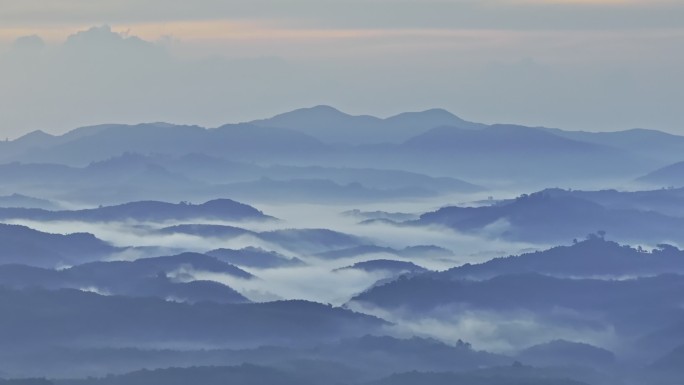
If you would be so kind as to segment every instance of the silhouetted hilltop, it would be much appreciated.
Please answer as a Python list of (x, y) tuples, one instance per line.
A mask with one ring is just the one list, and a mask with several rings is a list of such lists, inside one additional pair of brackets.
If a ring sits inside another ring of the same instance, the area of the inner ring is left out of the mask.
[[(636, 347), (641, 356), (650, 358), (654, 361), (661, 358), (668, 353), (680, 347), (684, 344), (684, 314), (680, 311), (673, 314), (660, 327), (643, 333), (637, 341)], [(675, 353), (674, 359), (677, 355)]]
[(523, 150), (535, 153), (541, 153), (561, 150), (562, 152), (571, 151), (588, 153), (599, 150), (601, 146), (564, 138), (546, 132), (542, 129), (515, 125), (494, 125), (478, 130), (465, 129), (455, 126), (444, 126), (436, 127), (422, 134), (407, 140), (403, 145), (409, 149), (427, 149), (440, 151), (484, 151), (491, 155), (498, 151)]
[[(519, 365), (513, 365), (509, 367), (494, 368), (462, 373), (448, 372), (411, 372), (395, 374), (383, 379), (367, 383), (367, 385), (421, 385), (425, 384), (436, 385), (468, 384), (475, 385), (589, 385), (587, 383), (571, 379), (567, 372), (550, 369), (540, 369)], [(572, 373), (580, 378), (583, 373)]]
[(422, 215), (419, 220), (407, 223), (423, 225), (442, 225), (462, 232), (483, 232), (492, 236), (515, 240), (538, 242), (565, 242), (599, 230), (606, 231), (612, 238), (627, 242), (639, 242), (658, 243), (684, 239), (677, 229), (684, 225), (684, 219), (665, 215), (655, 212), (632, 209), (610, 209), (590, 200), (568, 195), (557, 195), (540, 192), (529, 195), (523, 195), (514, 200), (483, 207), (447, 207)]
[(221, 248), (206, 252), (205, 254), (235, 265), (256, 268), (270, 268), (289, 267), (302, 266), (306, 263), (297, 257), (288, 257), (277, 252), (265, 250), (261, 248), (251, 247), (247, 247), (239, 250)]
[(448, 270), (444, 274), (454, 278), (481, 279), (489, 279), (499, 275), (530, 273), (537, 273), (562, 277), (625, 277), (648, 276), (670, 273), (684, 274), (684, 252), (673, 246), (663, 245), (659, 248), (652, 251), (647, 251), (627, 246), (622, 246), (615, 242), (605, 240), (597, 235), (592, 235), (587, 239), (570, 246), (559, 246), (548, 250), (501, 258), (496, 258), (481, 264), (468, 264)]
[(684, 375), (684, 344), (674, 349), (658, 359), (650, 365), (651, 369), (657, 372), (665, 372), (669, 374), (676, 373), (680, 375)]
[(57, 204), (48, 200), (36, 198), (20, 194), (15, 194), (4, 196), (0, 196), (0, 207), (15, 208), (35, 208), (49, 210), (54, 210), (60, 208)]
[(191, 253), (185, 253), (174, 256), (139, 259), (134, 261), (94, 262), (59, 270), (46, 269), (19, 265), (0, 265), (0, 285), (16, 288), (40, 287), (51, 290), (68, 288), (85, 290), (110, 295), (124, 295), (134, 297), (155, 297), (183, 302), (192, 302), (209, 301), (227, 303), (241, 303), (249, 301), (230, 287), (214, 282), (195, 280), (192, 274), (199, 273), (211, 273), (224, 274), (244, 279), (251, 279), (252, 275), (232, 265), (225, 263), (203, 254)]
[(396, 254), (398, 251), (392, 248), (373, 245), (362, 245), (353, 247), (328, 251), (316, 254), (317, 257), (325, 259), (338, 259), (347, 258), (371, 254), (378, 254), (382, 253), (389, 254)]
[(397, 249), (373, 245), (363, 245), (359, 246), (329, 251), (316, 254), (316, 256), (325, 259), (338, 259), (354, 257), (372, 254), (389, 254), (407, 258), (443, 257), (453, 255), (452, 251), (433, 245), (426, 245), (410, 246), (403, 249)]
[(605, 349), (583, 343), (572, 342), (564, 340), (554, 340), (549, 342), (529, 347), (520, 352), (517, 356), (520, 361), (536, 366), (573, 366), (604, 367), (609, 366), (614, 364), (616, 360), (615, 355), (611, 352)]
[(637, 179), (637, 181), (663, 187), (684, 187), (684, 162), (678, 162), (651, 172)]
[(154, 275), (160, 272), (169, 273), (176, 271), (182, 268), (199, 271), (226, 274), (246, 279), (252, 278), (252, 275), (232, 265), (205, 254), (187, 252), (178, 255), (139, 259), (131, 261), (94, 262), (77, 266), (69, 269), (72, 273), (87, 277), (116, 280), (123, 279), (126, 277), (132, 278), (138, 276), (149, 276)]
[[(266, 365), (313, 380), (317, 383), (325, 383), (326, 379), (335, 378), (345, 383), (356, 383), (365, 379), (384, 377), (394, 372), (411, 369), (416, 370), (464, 370), (497, 365), (506, 365), (512, 363), (512, 358), (473, 349), (470, 344), (459, 340), (453, 344), (446, 344), (433, 339), (415, 338), (399, 338), (366, 335), (356, 338), (346, 338), (340, 341), (301, 347), (265, 346), (252, 349), (200, 349), (188, 350), (117, 348), (74, 348), (54, 347), (22, 354), (22, 358), (9, 354), (1, 355), (4, 365), (20, 376), (38, 372), (48, 373), (48, 377), (63, 378), (81, 378), (102, 373), (98, 368), (107, 367), (110, 374), (127, 373), (145, 368), (150, 370), (169, 367), (220, 366), (231, 366), (246, 363), (257, 365)], [(35, 370), (36, 365), (40, 367), (40, 371)], [(25, 363), (32, 362), (32, 366)]]
[(415, 258), (438, 257), (450, 257), (454, 255), (453, 251), (445, 248), (433, 245), (416, 245), (414, 246), (409, 246), (403, 249), (399, 250), (399, 255), (408, 258)]
[(156, 346), (177, 347), (197, 346), (214, 347), (227, 347), (256, 346), (266, 344), (301, 344), (320, 342), (369, 333), (386, 324), (381, 320), (342, 309), (303, 301), (290, 301), (255, 304), (177, 303), (151, 298), (133, 298), (113, 296), (105, 296), (74, 290), (46, 291), (39, 290), (10, 290), (0, 288), (0, 307), (13, 316), (0, 319), (0, 337), (7, 346), (29, 347), (58, 345), (67, 346), (91, 346), (95, 345), (117, 347), (125, 346), (152, 347)]
[(409, 112), (400, 114), (384, 119), (366, 115), (358, 116), (349, 115), (329, 106), (322, 105), (309, 108), (305, 108), (281, 114), (268, 119), (258, 120), (249, 123), (254, 125), (266, 127), (287, 128), (299, 131), (328, 143), (366, 144), (373, 143), (399, 143), (411, 137), (438, 126), (448, 125), (472, 129), (480, 128), (484, 125), (465, 121), (442, 109), (433, 109), (420, 112)]
[(207, 129), (196, 126), (184, 126), (159, 123), (148, 123), (136, 125), (110, 125), (82, 128), (80, 135), (74, 135), (49, 146), (38, 149), (28, 149), (17, 156), (20, 160), (34, 162), (50, 162), (74, 165), (84, 165), (94, 161), (104, 160), (126, 152), (134, 152), (144, 154), (154, 153), (180, 155), (191, 153), (201, 153), (213, 156), (223, 156), (229, 153), (233, 159), (252, 159), (256, 156), (266, 157), (270, 159), (283, 158), (297, 158), (299, 154), (306, 153), (310, 154), (324, 152), (325, 146), (314, 138), (292, 130), (260, 127), (247, 124), (231, 124), (212, 129)]
[(75, 210), (51, 211), (36, 209), (0, 208), (0, 219), (25, 219), (45, 221), (68, 220), (92, 222), (123, 221), (129, 220), (144, 221), (157, 221), (201, 219), (235, 220), (258, 220), (273, 219), (253, 207), (227, 199), (218, 199), (199, 204), (183, 202), (176, 204), (157, 201), (141, 201), (112, 206), (108, 206), (91, 209)]
[(478, 192), (484, 188), (453, 177), (435, 177), (406, 171), (369, 168), (365, 164), (363, 168), (308, 166), (306, 162), (299, 166), (272, 165), (267, 167), (245, 162), (231, 161), (220, 157), (201, 154), (143, 154), (132, 152), (125, 152), (114, 157), (91, 163), (84, 167), (74, 167), (42, 163), (13, 163), (0, 165), (0, 175), (8, 189), (65, 201), (75, 201), (87, 204), (106, 204), (145, 200), (162, 200), (173, 201), (185, 199), (206, 200), (222, 197), (278, 202), (364, 202), (380, 200), (437, 196), (459, 192)]
[(476, 192), (485, 190), (484, 188), (453, 177), (435, 177), (413, 172), (391, 169), (336, 167), (309, 166), (305, 167), (281, 166), (273, 166), (265, 169), (262, 173), (266, 177), (279, 180), (294, 179), (310, 179), (329, 180), (341, 185), (346, 185), (352, 183), (358, 183), (370, 189), (400, 190), (421, 188), (425, 190), (434, 191), (439, 193), (452, 192)]
[(351, 235), (327, 229), (284, 229), (264, 232), (259, 233), (259, 238), (276, 244), (293, 251), (311, 252), (316, 253), (333, 249), (357, 246), (363, 244), (364, 240), (358, 237)]
[(419, 172), (458, 176), (479, 184), (491, 184), (514, 183), (527, 186), (562, 182), (571, 180), (596, 181), (601, 174), (604, 181), (608, 178), (623, 178), (630, 174), (636, 176), (661, 163), (643, 158), (628, 151), (602, 145), (569, 139), (548, 132), (541, 128), (507, 125), (495, 125), (476, 130), (447, 126), (436, 127), (403, 143), (396, 149), (386, 149), (385, 157), (390, 156), (395, 163), (400, 162), (407, 169)]
[(162, 155), (154, 156), (147, 156), (150, 160), (174, 172), (178, 173), (195, 180), (213, 184), (252, 180), (265, 172), (265, 168), (256, 164), (228, 160), (223, 157), (216, 156), (212, 156), (202, 153), (188, 153), (188, 154), (177, 156)]
[(74, 167), (52, 164), (31, 163), (27, 164), (15, 163), (0, 165), (0, 175), (7, 187), (13, 190), (63, 201), (82, 202), (94, 204), (152, 199), (173, 199), (180, 197), (194, 196), (197, 190), (207, 189), (206, 184), (194, 181), (193, 178), (171, 171), (150, 159), (131, 153), (126, 153), (120, 156), (89, 164), (83, 167)]
[(356, 263), (350, 266), (337, 269), (337, 271), (344, 270), (360, 270), (368, 272), (388, 272), (394, 275), (409, 273), (420, 273), (428, 271), (428, 270), (411, 262), (400, 261), (384, 259), (380, 259), (376, 260), (373, 260)]
[(184, 224), (164, 228), (159, 231), (166, 234), (186, 234), (204, 237), (228, 239), (246, 235), (281, 247), (294, 252), (311, 253), (319, 253), (333, 249), (352, 247), (365, 243), (361, 238), (351, 235), (327, 229), (284, 229), (261, 232), (257, 232), (231, 226), (220, 225)]
[(327, 359), (339, 359), (351, 366), (359, 367), (367, 371), (375, 372), (380, 375), (409, 369), (418, 370), (465, 370), (512, 363), (512, 359), (503, 355), (490, 353), (473, 349), (471, 345), (460, 340), (451, 345), (432, 339), (414, 337), (410, 338), (396, 338), (388, 336), (374, 336), (368, 335), (357, 338), (345, 339), (337, 343), (317, 347), (311, 352)]
[(237, 227), (224, 225), (196, 224), (182, 224), (167, 227), (157, 230), (161, 233), (166, 234), (185, 234), (203, 237), (232, 238), (244, 235), (258, 235), (255, 232)]
[[(628, 346), (642, 336), (663, 330), (649, 339), (650, 352), (657, 350), (662, 351), (675, 341), (684, 341), (684, 329), (679, 323), (679, 329), (668, 329), (674, 321), (684, 316), (680, 304), (683, 299), (684, 275), (663, 275), (655, 277), (625, 280), (563, 279), (534, 274), (508, 275), (500, 276), (484, 281), (454, 280), (440, 273), (425, 273), (420, 275), (404, 276), (387, 283), (375, 286), (353, 298), (347, 305), (352, 308), (379, 310), (400, 314), (408, 320), (441, 319), (447, 323), (464, 316), (466, 321), (474, 317), (474, 323), (481, 319), (486, 323), (511, 319), (523, 322), (532, 322), (532, 327), (544, 330), (597, 331), (611, 330), (616, 339)], [(524, 332), (506, 321), (502, 321), (505, 332), (498, 338), (511, 338), (509, 333)]]
[[(347, 115), (325, 105), (286, 113), (273, 118), (242, 124), (229, 124), (214, 129), (158, 123), (85, 127), (61, 136), (35, 134), (36, 138), (26, 138), (2, 144), (5, 162), (54, 163), (82, 166), (120, 156), (126, 152), (154, 156), (158, 167), (139, 167), (128, 177), (141, 181), (147, 176), (169, 184), (180, 174), (189, 179), (212, 183), (248, 182), (250, 174), (261, 170), (259, 177), (278, 179), (279, 168), (263, 165), (280, 165), (302, 167), (288, 173), (287, 179), (326, 179), (305, 168), (312, 166), (328, 168), (331, 182), (341, 185), (350, 183), (344, 169), (353, 168), (358, 182), (370, 189), (380, 189), (363, 169), (388, 169), (456, 179), (464, 178), (482, 184), (526, 186), (559, 183), (586, 184), (609, 179), (633, 179), (655, 169), (679, 160), (682, 137), (657, 132), (627, 131), (608, 134), (605, 140), (596, 135), (513, 125), (484, 125), (464, 121), (443, 110), (435, 109), (413, 113), (404, 113), (387, 119)], [(425, 189), (442, 194), (449, 185), (465, 191), (474, 187), (439, 178), (426, 178)], [(392, 186), (402, 181), (393, 176), (385, 189), (409, 188)], [(190, 154), (200, 154), (206, 158), (178, 160)], [(204, 168), (192, 167), (202, 163), (211, 166)], [(420, 187), (413, 180), (411, 188)], [(127, 200), (149, 199), (138, 197)]]
[[(123, 249), (114, 247), (91, 234), (85, 233), (77, 233), (64, 235), (44, 233), (24, 226), (0, 224), (0, 264), (6, 264), (15, 263), (35, 266), (52, 267), (63, 265), (71, 265), (101, 259)], [(31, 209), (16, 209), (18, 210), (35, 211)], [(15, 210), (13, 209), (0, 209), (1, 210)]]
[(10, 379), (4, 380), (6, 379), (0, 379), (0, 385), (54, 385), (54, 382), (50, 381), (46, 379)]
[(186, 385), (190, 383), (198, 383), (204, 385), (221, 385), (230, 384), (253, 385), (302, 385), (313, 384), (292, 373), (268, 367), (245, 364), (240, 366), (228, 367), (213, 366), (208, 367), (173, 368), (150, 370), (144, 370), (127, 374), (94, 379), (59, 381), (63, 385)]
[(414, 220), (418, 218), (418, 214), (404, 213), (393, 213), (382, 211), (375, 211), (371, 212), (356, 209), (343, 212), (342, 215), (348, 216), (355, 217), (361, 220), (386, 219), (396, 221), (405, 221)]
[(79, 169), (61, 164), (37, 163), (25, 163), (13, 162), (0, 165), (0, 176), (7, 184), (12, 183), (16, 185), (23, 186), (27, 184), (40, 182), (44, 183), (48, 182), (73, 181), (80, 176)]
[(262, 178), (253, 181), (232, 183), (216, 187), (216, 191), (244, 200), (253, 200), (284, 203), (306, 202), (311, 203), (347, 203), (397, 200), (411, 198), (427, 198), (439, 195), (436, 191), (414, 186), (394, 189), (369, 188), (357, 182), (341, 184), (325, 179), (304, 179), (276, 180), (268, 178)]
[(677, 300), (678, 295), (664, 295), (665, 290), (674, 290), (684, 284), (684, 276), (671, 275), (616, 281), (612, 280), (556, 278), (537, 274), (522, 274), (504, 275), (481, 281), (455, 280), (450, 278), (445, 274), (429, 273), (399, 279), (381, 286), (377, 286), (355, 297), (354, 300), (365, 301), (388, 308), (405, 307), (417, 309), (427, 309), (440, 305), (461, 303), (480, 308), (503, 310), (515, 308), (525, 308), (532, 309), (559, 306), (580, 309), (600, 309), (608, 303), (615, 307), (625, 306), (625, 299), (630, 299), (634, 308), (648, 304), (650, 309), (660, 305), (667, 307), (672, 306)]
[(640, 191), (619, 191), (614, 189), (610, 189), (594, 191), (572, 190), (567, 190), (556, 188), (550, 188), (539, 192), (552, 197), (572, 197), (591, 201), (609, 209), (622, 210), (654, 211), (669, 216), (684, 217), (684, 188), (678, 189), (663, 189)]
[(643, 129), (633, 129), (611, 132), (566, 131), (557, 129), (546, 129), (550, 132), (556, 135), (571, 139), (617, 148), (629, 151), (647, 158), (656, 159), (661, 162), (668, 163), (676, 162), (681, 160), (684, 149), (684, 137), (682, 136), (655, 130)]

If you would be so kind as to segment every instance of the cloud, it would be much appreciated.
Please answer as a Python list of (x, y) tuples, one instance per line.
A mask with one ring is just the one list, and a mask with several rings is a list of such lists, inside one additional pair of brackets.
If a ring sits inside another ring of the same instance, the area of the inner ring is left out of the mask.
[[(673, 131), (684, 130), (684, 119), (677, 104), (684, 96), (684, 79), (678, 73), (684, 62), (684, 28), (663, 21), (658, 28), (632, 29), (548, 27), (533, 29), (458, 22), (459, 12), (449, 16), (449, 24), (414, 25), (406, 21), (346, 24), (305, 22), (288, 24), (270, 19), (267, 15), (255, 20), (238, 12), (235, 18), (216, 18), (211, 20), (149, 21), (80, 30), (40, 23), (50, 33), (72, 31), (64, 43), (43, 37), (47, 44), (39, 44), (41, 37), (22, 37), (0, 55), (0, 131), (11, 138), (38, 128), (57, 134), (79, 126), (106, 123), (134, 123), (159, 121), (215, 127), (227, 123), (266, 117), (292, 109), (319, 104), (330, 104), (354, 114), (390, 115), (404, 111), (443, 107), (471, 120), (489, 123), (506, 122), (576, 129), (607, 130), (641, 127)], [(1, 36), (10, 36), (16, 27), (26, 36), (35, 34), (24, 27), (10, 26), (0, 28)], [(450, 4), (438, 3), (415, 10), (416, 18)], [(374, 11), (383, 2), (377, 1), (368, 7), (368, 15)], [(328, 17), (322, 9), (318, 21)], [(335, 10), (338, 5), (331, 1), (330, 9)], [(470, 2), (455, 6), (474, 6)]]
[(45, 48), (45, 43), (42, 38), (36, 35), (31, 35), (27, 36), (23, 36), (18, 38), (14, 41), (13, 48), (14, 50), (25, 51), (39, 51)]
[[(242, 109), (255, 112), (258, 98), (267, 103), (268, 99), (281, 96), (294, 85), (287, 81), (289, 72), (287, 67), (281, 60), (270, 58), (255, 58), (248, 60), (231, 60), (218, 57), (187, 61), (172, 56), (162, 42), (145, 41), (134, 36), (125, 37), (105, 26), (92, 28), (70, 36), (64, 44), (42, 49), (39, 56), (15, 49), (0, 57), (0, 81), (3, 85), (0, 95), (0, 128), (5, 135), (13, 137), (33, 129), (44, 129), (51, 132), (60, 132), (82, 125), (117, 122), (169, 121), (183, 123), (223, 124)], [(21, 38), (15, 45), (26, 49), (28, 38)]]
[[(524, 310), (496, 311), (473, 309), (461, 306), (444, 307), (432, 313), (415, 315), (404, 314), (400, 311), (388, 311), (362, 303), (354, 302), (347, 305), (353, 310), (371, 314), (392, 322), (392, 326), (388, 327), (387, 332), (401, 337), (412, 336), (429, 337), (452, 343), (462, 340), (471, 343), (475, 349), (506, 354), (514, 354), (526, 347), (559, 339), (590, 344), (618, 351), (625, 346), (623, 339), (617, 334), (613, 326), (593, 319), (589, 316), (578, 314), (572, 315), (565, 313), (559, 318), (553, 311), (548, 314)], [(568, 322), (566, 318), (573, 318), (573, 322)]]
[(223, 283), (233, 288), (251, 300), (259, 302), (286, 299), (298, 299), (331, 304), (335, 306), (340, 306), (349, 300), (353, 296), (370, 287), (380, 279), (388, 278), (389, 275), (378, 272), (370, 273), (363, 271), (355, 270), (333, 271), (334, 266), (329, 263), (324, 263), (314, 266), (283, 268), (261, 270), (247, 269), (250, 273), (254, 274), (259, 278), (247, 280), (234, 277), (229, 275), (203, 272), (185, 272), (194, 280), (209, 280)]

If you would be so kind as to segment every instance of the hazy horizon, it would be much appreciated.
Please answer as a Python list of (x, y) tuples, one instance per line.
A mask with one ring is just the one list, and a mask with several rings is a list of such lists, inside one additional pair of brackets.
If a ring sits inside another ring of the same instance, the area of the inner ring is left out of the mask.
[(0, 2), (0, 85), (0, 132), (11, 139), (34, 130), (61, 133), (77, 127), (105, 123), (135, 123), (157, 121), (213, 127), (228, 123), (264, 118), (295, 109), (324, 104), (354, 115), (390, 116), (401, 112), (443, 108), (467, 120), (486, 123), (510, 123), (602, 132), (643, 127), (684, 134), (684, 118), (678, 102), (684, 98), (684, 82), (679, 74), (684, 62), (684, 4), (673, 1), (576, 1), (566, 0), (418, 1), (316, 2), (300, 0), (284, 4), (272, 1), (196, 2), (189, 6), (181, 2), (88, 2), (76, 0), (46, 6), (36, 1)]

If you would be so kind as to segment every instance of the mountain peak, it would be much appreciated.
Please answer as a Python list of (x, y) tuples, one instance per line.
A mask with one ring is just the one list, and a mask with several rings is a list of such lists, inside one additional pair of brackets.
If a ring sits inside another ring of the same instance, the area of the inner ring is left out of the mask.
[(269, 119), (258, 120), (255, 122), (268, 123), (277, 123), (294, 122), (296, 121), (301, 124), (305, 120), (315, 122), (319, 119), (339, 119), (352, 118), (352, 116), (328, 105), (317, 105), (312, 107), (302, 108), (276, 115)]
[(413, 116), (425, 118), (442, 118), (463, 120), (458, 117), (452, 113), (445, 109), (439, 108), (434, 108), (421, 111), (414, 111), (404, 112), (387, 118), (387, 120), (397, 119), (402, 118), (407, 118)]
[(336, 108), (329, 105), (317, 105), (315, 106), (306, 108), (298, 109), (301, 110), (305, 110), (319, 112), (339, 113), (347, 115), (347, 114), (343, 112)]
[(34, 144), (42, 143), (50, 140), (55, 138), (55, 136), (47, 133), (41, 130), (35, 130), (20, 137), (14, 140), (16, 142), (22, 142)]
[(453, 126), (472, 129), (485, 127), (484, 125), (465, 121), (443, 109), (436, 108), (418, 112), (407, 112), (392, 116), (384, 119), (369, 115), (354, 115), (348, 114), (328, 105), (318, 105), (312, 107), (299, 109), (274, 116), (269, 119), (257, 120), (250, 123), (256, 126), (278, 128), (286, 128), (305, 133), (327, 143), (371, 144), (376, 143), (400, 143), (416, 135), (438, 126)]

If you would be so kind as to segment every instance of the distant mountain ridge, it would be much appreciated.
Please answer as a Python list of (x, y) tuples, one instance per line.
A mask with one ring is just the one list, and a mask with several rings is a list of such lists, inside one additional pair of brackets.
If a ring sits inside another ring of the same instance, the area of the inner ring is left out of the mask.
[(15, 290), (0, 287), (0, 307), (12, 313), (12, 318), (4, 317), (0, 322), (0, 336), (5, 344), (25, 348), (33, 346), (102, 346), (121, 347), (125, 346), (172, 347), (202, 346), (209, 347), (255, 347), (261, 345), (319, 343), (376, 332), (388, 323), (377, 318), (326, 305), (303, 301), (287, 301), (251, 304), (181, 303), (171, 302), (155, 298), (135, 298), (115, 296), (106, 296), (75, 290), (48, 291), (37, 289)]
[(53, 268), (58, 266), (71, 265), (101, 259), (123, 250), (99, 239), (90, 233), (56, 234), (44, 233), (25, 226), (0, 224), (0, 264), (21, 264)]
[[(75, 167), (58, 164), (42, 163), (18, 163), (0, 164), (0, 177), (9, 191), (20, 191), (61, 201), (76, 201), (86, 204), (114, 204), (128, 201), (151, 200), (207, 200), (223, 197), (231, 197), (239, 200), (278, 202), (333, 202), (343, 200), (351, 202), (364, 202), (389, 199), (418, 198), (450, 194), (457, 192), (479, 192), (485, 188), (451, 177), (434, 177), (417, 173), (388, 169), (312, 166), (286, 166), (280, 165), (264, 166), (193, 153), (185, 155), (143, 154), (132, 152), (125, 152), (117, 156), (90, 163), (84, 167)], [(9, 201), (7, 206), (14, 207), (20, 206)]]
[(684, 274), (684, 252), (673, 246), (664, 244), (652, 251), (648, 251), (621, 245), (615, 242), (605, 240), (597, 236), (593, 236), (570, 246), (558, 246), (548, 250), (501, 258), (496, 258), (480, 264), (468, 264), (450, 269), (441, 273), (455, 279), (473, 279), (477, 280), (490, 279), (500, 275), (535, 273), (558, 277), (577, 278), (583, 278), (602, 277), (616, 279), (624, 277), (639, 277), (671, 273)]
[(128, 152), (136, 152), (146, 154), (156, 153), (178, 155), (193, 153), (221, 156), (229, 151), (232, 158), (252, 160), (255, 155), (269, 159), (297, 159), (301, 153), (311, 154), (325, 152), (326, 146), (316, 139), (293, 130), (268, 128), (244, 124), (235, 125), (231, 124), (212, 129), (208, 129), (197, 126), (186, 126), (155, 123), (132, 125), (106, 125), (79, 129), (82, 135), (68, 134), (60, 136), (60, 140), (50, 141), (37, 147), (23, 147), (18, 151), (16, 141), (10, 142), (5, 146), (15, 150), (10, 152), (10, 157), (17, 160), (44, 163), (57, 163), (82, 166), (94, 161), (100, 161)]
[(684, 239), (678, 229), (684, 226), (684, 217), (667, 215), (659, 212), (637, 208), (612, 208), (585, 197), (580, 194), (566, 193), (556, 190), (544, 190), (530, 195), (524, 194), (513, 200), (503, 201), (490, 206), (474, 207), (449, 206), (423, 215), (417, 220), (404, 223), (418, 225), (441, 225), (459, 231), (469, 233), (484, 231), (492, 237), (535, 242), (567, 242), (573, 239), (580, 239), (591, 233), (602, 230), (607, 232), (615, 239), (626, 242), (647, 242), (653, 244)]
[(17, 289), (37, 287), (51, 290), (66, 289), (77, 289), (112, 295), (119, 295), (133, 297), (155, 297), (168, 300), (191, 303), (208, 301), (220, 303), (242, 303), (249, 302), (246, 298), (228, 286), (215, 282), (197, 280), (183, 276), (197, 272), (208, 272), (228, 275), (244, 279), (252, 279), (254, 276), (234, 266), (203, 254), (191, 253), (184, 253), (180, 255), (139, 259), (134, 261), (91, 262), (59, 270), (18, 265), (0, 265), (0, 285)]
[[(281, 166), (345, 168), (365, 169), (398, 169), (408, 172), (459, 179), (464, 178), (477, 184), (486, 185), (498, 181), (502, 184), (539, 184), (535, 186), (579, 181), (632, 180), (653, 170), (681, 160), (684, 152), (684, 137), (650, 130), (630, 130), (607, 133), (588, 133), (506, 124), (487, 125), (465, 121), (444, 110), (437, 109), (401, 114), (385, 119), (369, 116), (352, 116), (328, 106), (316, 106), (278, 115), (272, 118), (212, 128), (155, 123), (132, 125), (113, 124), (80, 128), (58, 137), (38, 132), (3, 144), (0, 162), (49, 163), (77, 166), (83, 166), (115, 157), (127, 152), (183, 157), (193, 153), (233, 162), (213, 167), (215, 171), (241, 163), (259, 167)], [(343, 185), (348, 177), (338, 170), (333, 181)], [(234, 177), (244, 177), (249, 167), (231, 172)], [(312, 169), (306, 177), (298, 169), (290, 178), (311, 178)], [(456, 181), (429, 180), (434, 186), (452, 184)], [(271, 177), (284, 169), (272, 169), (261, 176)], [(367, 173), (362, 177), (371, 182), (373, 177)]]
[(675, 188), (680, 188), (684, 187), (684, 160), (656, 170), (638, 178), (636, 181), (662, 187)]
[(317, 138), (323, 142), (332, 143), (362, 144), (381, 143), (400, 143), (431, 128), (446, 125), (470, 129), (477, 129), (482, 128), (486, 125), (465, 121), (443, 109), (434, 109), (418, 112), (406, 112), (384, 119), (366, 115), (355, 116), (347, 114), (329, 106), (321, 105), (313, 107), (300, 109), (280, 114), (268, 119), (256, 120), (248, 123), (258, 126), (293, 129)]
[(274, 219), (251, 206), (228, 199), (218, 199), (199, 204), (194, 204), (183, 202), (177, 204), (157, 201), (148, 201), (132, 202), (124, 204), (90, 209), (51, 211), (39, 209), (9, 208), (0, 208), (0, 219), (25, 219), (47, 221), (66, 220), (103, 222), (132, 220), (145, 221), (186, 220), (203, 218), (204, 219), (237, 220), (270, 220)]

